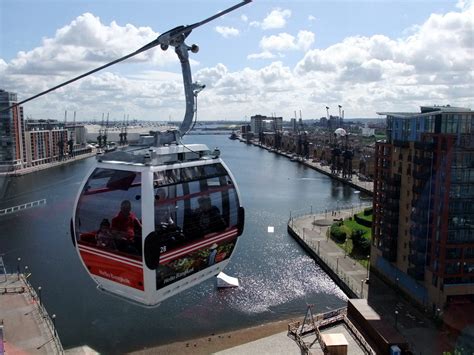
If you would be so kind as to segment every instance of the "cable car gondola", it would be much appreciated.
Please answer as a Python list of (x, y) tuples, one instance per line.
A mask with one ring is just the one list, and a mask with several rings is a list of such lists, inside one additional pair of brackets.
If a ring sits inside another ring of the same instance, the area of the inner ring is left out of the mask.
[(220, 157), (218, 151), (211, 151), (203, 144), (172, 144), (164, 147), (150, 147), (127, 153), (120, 152), (105, 154), (100, 158), (83, 185), (75, 209), (73, 228), (78, 253), (88, 271), (101, 289), (147, 305), (154, 305), (175, 294), (217, 274), (225, 268), (233, 251), (244, 224), (244, 211), (240, 204), (238, 189), (230, 172)]
[(246, 0), (204, 20), (188, 26), (180, 26), (162, 34), (153, 41), (134, 52), (4, 109), (8, 110), (159, 45), (163, 51), (173, 46), (181, 64), (186, 102), (185, 116), (179, 129), (165, 132), (155, 132), (150, 144), (98, 155), (96, 164), (85, 179), (78, 194), (71, 221), (72, 241), (83, 264), (100, 289), (142, 305), (155, 306), (165, 299), (220, 273), (226, 266), (244, 227), (244, 210), (240, 204), (239, 192), (234, 179), (216, 149), (211, 151), (203, 144), (183, 144), (181, 138), (190, 130), (195, 112), (197, 95), (205, 86), (192, 82), (188, 51), (195, 53), (200, 49), (196, 45), (188, 46), (184, 42), (193, 29), (247, 4), (252, 0)]

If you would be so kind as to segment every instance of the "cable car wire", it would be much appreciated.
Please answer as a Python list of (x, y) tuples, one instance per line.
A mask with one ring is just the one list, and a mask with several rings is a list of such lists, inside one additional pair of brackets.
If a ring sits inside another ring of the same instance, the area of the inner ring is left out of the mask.
[(154, 40), (133, 52), (106, 64), (80, 75), (37, 94), (3, 109), (0, 110), (0, 112), (6, 111), (42, 96), (72, 83), (120, 62), (160, 45), (163, 50), (166, 50), (170, 45), (174, 46), (178, 38), (186, 37), (190, 34), (192, 30), (226, 14), (252, 1), (253, 0), (243, 0), (243, 1), (212, 16), (206, 19), (191, 25), (183, 26), (179, 26), (160, 35)]

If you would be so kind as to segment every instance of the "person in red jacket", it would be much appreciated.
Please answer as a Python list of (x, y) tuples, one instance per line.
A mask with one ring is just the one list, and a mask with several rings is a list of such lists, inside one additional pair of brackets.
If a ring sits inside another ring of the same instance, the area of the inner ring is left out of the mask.
[(131, 210), (131, 204), (129, 200), (124, 200), (121, 204), (120, 211), (116, 216), (112, 218), (112, 224), (111, 228), (115, 233), (119, 242), (118, 249), (127, 252), (137, 253), (141, 248), (141, 232), (142, 226), (139, 220)]

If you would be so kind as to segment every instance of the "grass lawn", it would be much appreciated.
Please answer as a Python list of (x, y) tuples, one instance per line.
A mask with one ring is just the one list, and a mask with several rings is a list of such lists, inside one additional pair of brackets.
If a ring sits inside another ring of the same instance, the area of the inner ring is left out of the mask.
[[(336, 243), (339, 247), (345, 251), (350, 257), (356, 260), (365, 267), (367, 267), (368, 260), (367, 255), (363, 255), (357, 252), (357, 250), (353, 248), (353, 243), (351, 237), (353, 231), (357, 230), (361, 230), (364, 232), (363, 237), (370, 240), (372, 239), (371, 228), (361, 225), (353, 219), (352, 220), (346, 219), (341, 227), (340, 226), (341, 230), (345, 232), (347, 237), (344, 243)], [(359, 212), (358, 216), (366, 220), (372, 221), (372, 215), (364, 216), (363, 212)]]

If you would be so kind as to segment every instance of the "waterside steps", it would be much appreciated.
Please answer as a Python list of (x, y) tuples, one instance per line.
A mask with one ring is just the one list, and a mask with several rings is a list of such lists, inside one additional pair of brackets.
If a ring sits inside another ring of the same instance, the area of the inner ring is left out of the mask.
[(55, 325), (56, 316), (54, 314), (50, 317), (37, 293), (28, 281), (28, 274), (15, 273), (17, 274), (5, 274), (5, 278), (1, 277), (0, 284), (0, 350), (0, 354), (64, 354), (64, 350), (60, 341)]
[(37, 207), (44, 205), (46, 205), (46, 199), (42, 199), (40, 200), (34, 201), (12, 207), (5, 208), (0, 210), (0, 216), (11, 214), (16, 212)]

